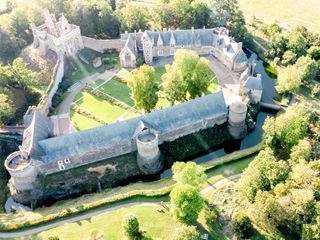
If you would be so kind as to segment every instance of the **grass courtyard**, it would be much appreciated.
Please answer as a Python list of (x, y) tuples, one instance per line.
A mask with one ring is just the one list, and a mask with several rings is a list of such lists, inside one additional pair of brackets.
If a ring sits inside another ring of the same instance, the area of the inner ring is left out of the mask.
[(305, 1), (295, 0), (270, 0), (266, 1), (260, 0), (238, 0), (240, 9), (248, 20), (250, 17), (255, 16), (260, 19), (269, 24), (275, 21), (279, 21), (281, 25), (287, 26), (288, 27), (303, 26), (307, 27), (310, 31), (315, 32), (320, 32), (320, 25), (319, 4), (319, 0), (309, 0)]
[[(135, 107), (134, 101), (131, 97), (131, 93), (129, 88), (126, 83), (126, 80), (130, 78), (131, 73), (129, 71), (122, 69), (115, 77), (108, 81), (101, 80), (97, 80), (78, 93), (73, 102), (73, 110), (71, 115), (71, 119), (76, 129), (83, 130), (93, 128), (99, 126), (133, 118), (140, 115), (141, 112)], [(169, 102), (164, 97), (164, 93), (160, 91), (159, 99), (155, 109), (163, 109), (170, 106)], [(214, 73), (212, 73), (212, 81), (208, 89), (207, 94), (217, 91), (218, 85)], [(162, 82), (161, 77), (165, 72), (165, 67), (155, 68), (155, 73), (156, 81), (161, 85)]]

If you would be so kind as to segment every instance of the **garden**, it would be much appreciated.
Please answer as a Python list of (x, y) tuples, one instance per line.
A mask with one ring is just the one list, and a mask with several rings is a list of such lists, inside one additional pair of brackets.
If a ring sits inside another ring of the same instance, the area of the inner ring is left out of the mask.
[[(128, 82), (133, 80), (133, 72), (123, 69), (121, 69), (116, 76), (109, 80), (103, 80), (99, 79), (87, 86), (80, 92), (76, 96), (72, 105), (71, 119), (74, 125), (77, 130), (84, 130), (116, 122), (130, 119), (138, 116), (144, 112), (137, 107), (134, 100)], [(159, 86), (158, 98), (154, 110), (160, 110), (168, 107), (172, 104), (167, 99), (166, 95), (163, 88), (163, 76), (166, 72), (166, 67), (156, 67), (154, 70), (154, 80), (156, 85)], [(210, 70), (209, 76), (210, 80), (210, 83), (205, 92), (206, 95), (217, 91), (218, 87), (217, 80), (214, 73)]]

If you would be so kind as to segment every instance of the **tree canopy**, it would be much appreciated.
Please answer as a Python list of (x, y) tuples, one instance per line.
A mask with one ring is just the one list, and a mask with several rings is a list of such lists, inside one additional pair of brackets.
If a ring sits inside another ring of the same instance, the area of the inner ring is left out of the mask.
[(128, 83), (131, 90), (132, 96), (138, 109), (145, 110), (147, 113), (154, 109), (158, 101), (158, 96), (157, 92), (159, 91), (159, 86), (155, 78), (155, 72), (153, 67), (147, 65), (143, 65), (138, 69), (132, 70), (132, 80)]

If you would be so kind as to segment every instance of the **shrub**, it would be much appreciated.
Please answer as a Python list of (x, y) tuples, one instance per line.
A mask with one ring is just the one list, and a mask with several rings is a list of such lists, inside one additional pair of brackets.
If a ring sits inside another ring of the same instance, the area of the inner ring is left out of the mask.
[(219, 218), (220, 214), (219, 210), (217, 209), (219, 208), (213, 207), (209, 207), (205, 209), (205, 219), (206, 223), (209, 227), (213, 227), (216, 223)]
[(177, 228), (171, 238), (171, 240), (199, 240), (200, 238), (200, 234), (197, 230), (195, 226), (191, 226), (183, 225), (181, 227)]
[(129, 236), (127, 237), (132, 237), (139, 236), (139, 224), (138, 220), (136, 216), (132, 214), (126, 214), (123, 218), (122, 223), (122, 227), (124, 231), (125, 235)]
[(50, 240), (59, 240), (61, 239), (57, 236), (51, 236), (47, 239)]
[(233, 229), (236, 233), (238, 237), (243, 238), (250, 236), (250, 233), (252, 228), (252, 224), (250, 219), (247, 215), (243, 213), (239, 213), (232, 218), (232, 225)]
[(145, 63), (145, 59), (143, 57), (139, 56), (136, 61), (136, 66), (138, 67), (144, 64)]

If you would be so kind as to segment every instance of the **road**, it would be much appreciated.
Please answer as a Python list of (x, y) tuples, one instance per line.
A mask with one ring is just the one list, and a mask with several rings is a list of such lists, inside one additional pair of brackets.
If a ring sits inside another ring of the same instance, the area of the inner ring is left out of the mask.
[[(72, 223), (90, 218), (99, 215), (109, 212), (117, 210), (123, 208), (137, 206), (161, 206), (159, 202), (149, 203), (151, 202), (139, 202), (135, 203), (128, 203), (109, 208), (94, 210), (89, 213), (84, 214), (79, 216), (72, 217), (65, 219), (59, 220), (55, 222), (40, 226), (24, 230), (11, 232), (0, 232), (0, 239), (17, 238), (35, 234), (54, 228), (67, 224)], [(241, 176), (241, 174), (236, 174), (222, 179), (211, 185), (202, 190), (201, 193), (202, 195), (209, 193), (212, 188), (215, 188), (229, 181), (235, 180)], [(164, 205), (169, 205), (169, 202), (165, 202)]]

